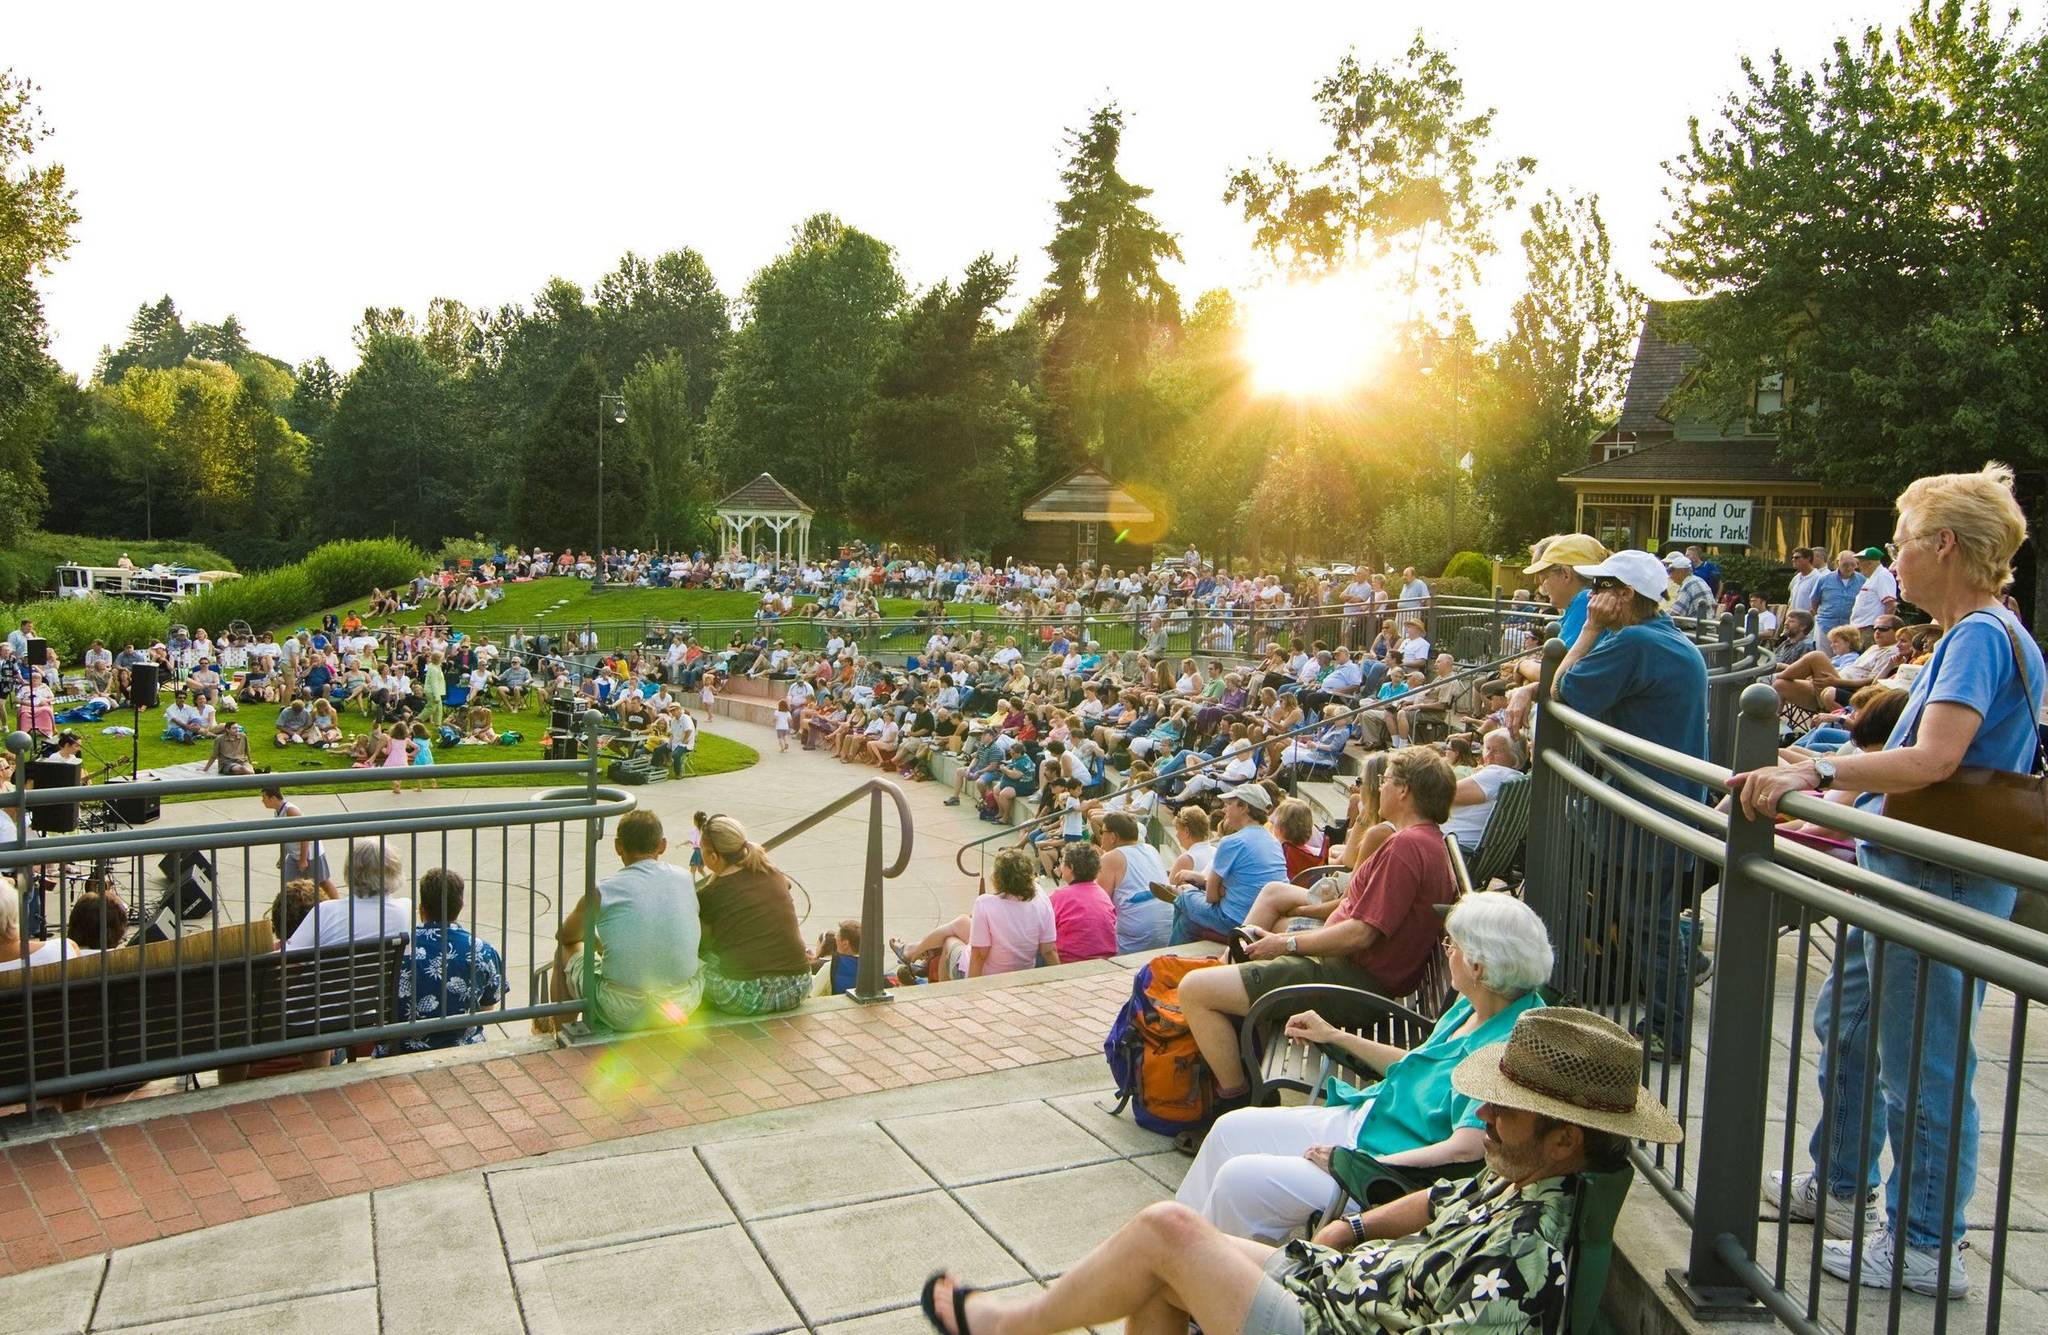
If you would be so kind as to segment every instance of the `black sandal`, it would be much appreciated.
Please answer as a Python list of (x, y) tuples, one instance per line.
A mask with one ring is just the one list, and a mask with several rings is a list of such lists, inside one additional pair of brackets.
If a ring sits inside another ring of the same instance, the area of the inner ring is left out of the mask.
[(920, 1303), (923, 1314), (932, 1327), (943, 1335), (970, 1335), (966, 1312), (966, 1303), (969, 1297), (981, 1291), (955, 1281), (952, 1299), (955, 1328), (950, 1334), (939, 1320), (935, 1296), (936, 1285), (948, 1275), (942, 1269), (929, 1276), (922, 1289)]

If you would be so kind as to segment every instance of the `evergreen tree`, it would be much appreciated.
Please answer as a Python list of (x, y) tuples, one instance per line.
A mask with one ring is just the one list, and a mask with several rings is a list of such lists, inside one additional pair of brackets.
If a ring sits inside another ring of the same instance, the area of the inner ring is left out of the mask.
[(311, 492), (321, 537), (399, 536), (432, 551), (449, 535), (475, 530), (468, 502), (472, 491), (460, 429), (457, 390), (445, 370), (429, 357), (417, 339), (381, 333), (371, 338), (337, 405), (313, 459)]
[(1140, 472), (1152, 456), (1160, 425), (1156, 406), (1144, 392), (1144, 375), (1153, 355), (1170, 343), (1180, 324), (1179, 295), (1161, 272), (1162, 264), (1182, 258), (1177, 241), (1143, 205), (1153, 191), (1126, 180), (1117, 168), (1125, 117), (1115, 103), (1097, 109), (1084, 129), (1069, 131), (1070, 153), (1060, 178), (1066, 193), (1056, 206), (1058, 228), (1046, 251), (1053, 263), (1037, 310), (1048, 331), (1044, 378), (1060, 435), (1072, 458), (1094, 457), (1119, 477)]
[(603, 541), (606, 546), (635, 546), (648, 540), (651, 482), (646, 458), (632, 434), (612, 424), (609, 404), (601, 410), (599, 396), (605, 392), (595, 355), (576, 362), (529, 434), (514, 481), (513, 512), (522, 517), (521, 542), (536, 541), (551, 547), (573, 546), (595, 550), (598, 543), (598, 421), (603, 411)]
[(134, 367), (167, 370), (181, 365), (192, 352), (192, 340), (171, 297), (166, 295), (153, 304), (145, 303), (139, 306), (124, 343), (117, 349), (103, 351), (96, 377), (101, 384), (116, 384)]
[(314, 440), (324, 436), (340, 397), (343, 380), (323, 356), (317, 356), (297, 367), (292, 397), (283, 409), (283, 415), (294, 430)]
[(860, 418), (847, 494), (854, 511), (885, 535), (957, 553), (968, 547), (986, 553), (1014, 521), (1018, 464), (1026, 434), (1018, 387), (1009, 375), (1004, 342), (1013, 336), (997, 329), (993, 317), (1014, 282), (1015, 264), (1001, 265), (985, 253), (971, 263), (957, 286), (944, 280), (912, 304), (897, 323), (897, 341), (876, 372), (873, 393)]

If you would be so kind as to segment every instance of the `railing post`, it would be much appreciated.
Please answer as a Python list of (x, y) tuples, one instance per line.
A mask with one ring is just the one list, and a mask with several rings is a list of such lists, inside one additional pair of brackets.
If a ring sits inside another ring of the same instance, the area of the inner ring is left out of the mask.
[(1566, 840), (1564, 803), (1567, 785), (1552, 773), (1544, 757), (1552, 753), (1562, 756), (1566, 740), (1564, 726), (1545, 705), (1550, 698), (1554, 679), (1567, 649), (1559, 636), (1544, 643), (1531, 750), (1531, 816), (1527, 835), (1524, 898), (1551, 929), (1553, 940), (1560, 940), (1559, 930), (1568, 919), (1568, 897), (1580, 889), (1568, 884), (1564, 871)]
[(855, 1003), (866, 1004), (893, 1001), (884, 984), (882, 961), (885, 928), (883, 914), (883, 790), (878, 785), (870, 791), (868, 839), (862, 913), (861, 947), (855, 988), (852, 994)]
[[(1717, 1250), (1722, 1237), (1731, 1238), (1744, 1256), (1755, 1257), (1769, 1105), (1772, 1005), (1777, 946), (1775, 914), (1770, 910), (1769, 892), (1755, 880), (1750, 866), (1770, 859), (1775, 836), (1772, 818), (1748, 819), (1737, 802), (1730, 810), (1724, 847), (1716, 946), (1717, 969), (1708, 1024), (1701, 1125), (1712, 1129), (1713, 1170), (1696, 1175), (1690, 1252), (1687, 1269), (1667, 1271), (1667, 1279), (1697, 1315), (1738, 1316), (1764, 1310)], [(1753, 771), (1776, 763), (1778, 702), (1774, 689), (1759, 682), (1743, 692), (1735, 740), (1735, 772)]]

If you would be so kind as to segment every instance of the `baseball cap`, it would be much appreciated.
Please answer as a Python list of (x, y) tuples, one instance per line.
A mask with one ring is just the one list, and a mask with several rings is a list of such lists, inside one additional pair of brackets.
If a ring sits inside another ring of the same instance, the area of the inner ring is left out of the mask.
[(1223, 791), (1220, 795), (1223, 800), (1235, 799), (1242, 801), (1255, 810), (1266, 811), (1270, 805), (1270, 796), (1262, 786), (1255, 784), (1239, 784)]
[(1637, 550), (1616, 552), (1601, 563), (1574, 566), (1577, 573), (1589, 579), (1610, 578), (1618, 580), (1643, 596), (1653, 599), (1662, 599), (1669, 582), (1664, 564), (1648, 552)]
[(1688, 570), (1692, 569), (1692, 563), (1688, 556), (1681, 552), (1674, 551), (1664, 558), (1664, 563), (1668, 568), (1676, 570)]
[(1531, 564), (1524, 569), (1524, 574), (1535, 575), (1555, 567), (1598, 563), (1608, 558), (1609, 552), (1599, 541), (1585, 534), (1572, 533), (1552, 536), (1533, 547)]
[(1875, 545), (1864, 548), (1856, 554), (1859, 558), (1865, 560), (1882, 561), (1885, 557), (1885, 552)]

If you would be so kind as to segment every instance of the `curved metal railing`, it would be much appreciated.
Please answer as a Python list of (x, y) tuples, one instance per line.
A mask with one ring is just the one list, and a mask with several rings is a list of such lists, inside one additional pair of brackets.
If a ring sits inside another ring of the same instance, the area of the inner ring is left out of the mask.
[[(867, 781), (761, 842), (763, 850), (778, 848), (844, 810), (864, 796), (869, 798), (868, 830), (862, 910), (862, 933), (858, 976), (852, 999), (864, 1004), (891, 1000), (883, 981), (882, 950), (884, 945), (883, 882), (901, 875), (909, 865), (914, 839), (914, 824), (906, 797), (898, 784), (878, 777)], [(898, 817), (899, 839), (894, 861), (883, 863), (883, 797), (893, 800)]]

